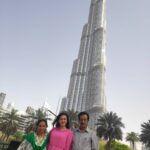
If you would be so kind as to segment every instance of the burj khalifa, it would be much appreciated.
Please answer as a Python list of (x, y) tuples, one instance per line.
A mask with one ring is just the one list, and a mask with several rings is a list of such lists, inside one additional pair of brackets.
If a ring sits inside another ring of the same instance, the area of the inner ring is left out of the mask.
[(79, 51), (78, 56), (74, 61), (70, 78), (69, 88), (68, 90), (67, 97), (63, 98), (62, 101), (60, 110), (72, 110), (80, 112), (81, 111), (87, 111), (90, 115), (90, 126), (94, 126), (99, 116), (106, 111), (106, 106), (105, 83), (106, 61), (105, 57), (106, 43), (106, 0), (91, 0), (91, 2), (88, 20), (87, 24), (84, 25), (81, 38)]

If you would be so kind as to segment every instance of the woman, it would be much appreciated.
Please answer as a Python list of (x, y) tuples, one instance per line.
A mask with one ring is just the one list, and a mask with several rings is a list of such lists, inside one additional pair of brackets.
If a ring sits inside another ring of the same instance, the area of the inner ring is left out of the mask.
[(71, 130), (69, 128), (69, 118), (67, 114), (68, 113), (63, 112), (58, 115), (53, 123), (53, 126), (55, 126), (50, 132), (49, 136), (49, 140), (48, 149), (46, 150), (71, 150), (73, 138), (73, 134)]
[(46, 148), (48, 141), (46, 130), (48, 125), (47, 126), (47, 121), (44, 119), (40, 119), (39, 121), (38, 119), (37, 125), (36, 123), (37, 127), (35, 133), (34, 132), (26, 135), (24, 136), (24, 140), (21, 144), (17, 150), (46, 150)]

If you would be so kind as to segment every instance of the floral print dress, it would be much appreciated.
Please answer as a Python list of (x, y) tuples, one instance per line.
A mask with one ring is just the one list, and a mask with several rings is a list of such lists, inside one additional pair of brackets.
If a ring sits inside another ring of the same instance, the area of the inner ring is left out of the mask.
[(46, 149), (48, 142), (47, 135), (44, 137), (37, 136), (35, 133), (32, 133), (24, 136), (24, 141), (22, 142), (17, 150), (46, 150)]

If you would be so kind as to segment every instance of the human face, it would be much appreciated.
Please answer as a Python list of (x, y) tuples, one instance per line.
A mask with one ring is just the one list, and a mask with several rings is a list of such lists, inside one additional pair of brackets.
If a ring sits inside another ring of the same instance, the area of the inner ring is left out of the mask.
[(62, 128), (66, 127), (67, 121), (67, 116), (66, 115), (62, 115), (61, 117), (60, 115), (59, 122), (58, 120), (60, 127), (61, 128)]
[(86, 115), (81, 115), (79, 119), (80, 128), (81, 130), (85, 130), (87, 128), (88, 124), (88, 116)]
[(40, 134), (42, 134), (46, 132), (46, 127), (47, 129), (46, 123), (43, 121), (41, 121), (38, 125), (37, 129), (37, 133)]

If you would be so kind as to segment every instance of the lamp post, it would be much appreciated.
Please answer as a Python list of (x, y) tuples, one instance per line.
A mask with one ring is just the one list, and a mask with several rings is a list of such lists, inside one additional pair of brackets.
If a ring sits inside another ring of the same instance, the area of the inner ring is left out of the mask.
[(57, 115), (50, 110), (48, 108), (47, 111), (48, 111), (53, 115), (56, 117)]

